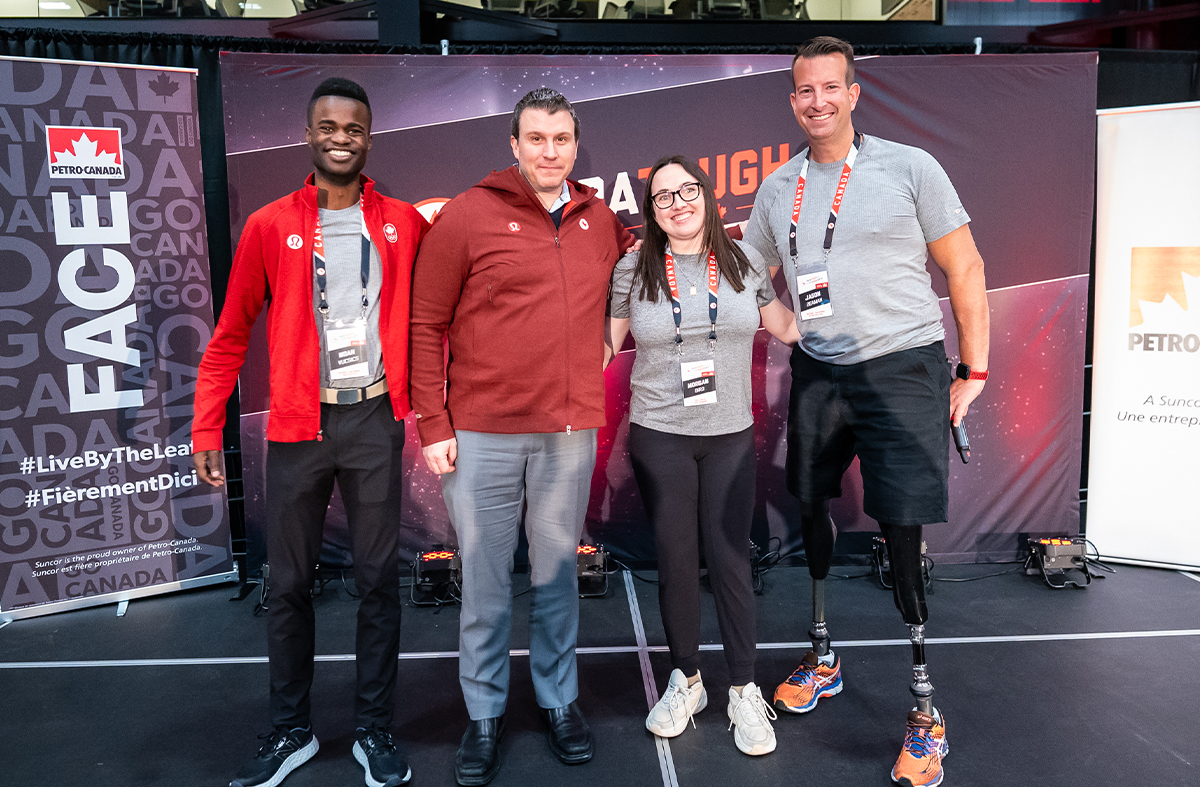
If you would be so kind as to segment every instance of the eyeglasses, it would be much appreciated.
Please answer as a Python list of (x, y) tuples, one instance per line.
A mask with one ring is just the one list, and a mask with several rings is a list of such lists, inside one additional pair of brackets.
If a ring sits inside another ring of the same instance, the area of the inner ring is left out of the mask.
[(695, 182), (683, 184), (679, 189), (672, 191), (662, 191), (654, 194), (652, 197), (653, 204), (660, 209), (670, 209), (674, 203), (675, 195), (678, 195), (683, 202), (691, 202), (697, 199), (701, 192), (701, 187), (699, 183)]

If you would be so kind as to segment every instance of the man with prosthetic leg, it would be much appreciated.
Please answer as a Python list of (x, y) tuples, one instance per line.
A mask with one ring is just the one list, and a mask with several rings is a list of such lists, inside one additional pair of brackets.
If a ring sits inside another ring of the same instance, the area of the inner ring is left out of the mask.
[[(864, 513), (876, 520), (887, 543), (894, 579), (894, 601), (908, 627), (913, 647), (912, 693), (917, 705), (908, 713), (905, 741), (890, 776), (900, 785), (931, 787), (942, 783), (942, 759), (947, 752), (945, 720), (932, 703), (933, 690), (924, 655), (924, 628), (927, 618), (923, 579), (922, 527), (948, 519), (948, 459), (951, 422), (957, 424), (984, 387), (988, 357), (988, 312), (983, 264), (970, 233), (969, 218), (943, 168), (925, 151), (856, 132), (850, 119), (861, 89), (854, 81), (853, 47), (838, 39), (823, 37), (802, 44), (793, 62), (791, 106), (810, 146), (770, 175), (760, 187), (744, 239), (785, 270), (802, 338), (791, 356), (792, 386), (789, 399), (787, 473), (789, 491), (800, 499), (802, 534), (813, 584), (812, 649), (775, 693), (776, 709), (805, 714), (844, 689), (840, 663), (831, 647), (824, 612), (824, 588), (836, 537), (828, 500), (841, 495), (841, 478), (856, 456), (861, 462)], [(930, 257), (946, 276), (962, 361), (954, 380), (946, 354), (940, 307), (925, 266)]]

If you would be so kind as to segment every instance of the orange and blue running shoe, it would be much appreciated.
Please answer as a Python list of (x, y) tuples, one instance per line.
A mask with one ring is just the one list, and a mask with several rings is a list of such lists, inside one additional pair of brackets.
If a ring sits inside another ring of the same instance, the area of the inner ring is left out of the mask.
[(841, 692), (843, 685), (840, 670), (840, 660), (835, 655), (833, 665), (825, 666), (811, 649), (804, 657), (800, 665), (788, 679), (777, 687), (774, 697), (774, 706), (781, 711), (798, 714), (809, 712), (815, 708), (820, 698), (831, 697)]
[(902, 751), (891, 773), (892, 780), (903, 787), (935, 787), (943, 781), (942, 761), (948, 753), (944, 719), (935, 710), (936, 717), (913, 710), (908, 713), (906, 734)]

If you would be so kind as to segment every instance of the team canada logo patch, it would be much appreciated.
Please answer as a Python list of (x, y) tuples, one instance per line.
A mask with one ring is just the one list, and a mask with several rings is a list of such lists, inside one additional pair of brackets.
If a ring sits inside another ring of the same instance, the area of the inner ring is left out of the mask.
[(389, 243), (396, 243), (398, 239), (398, 234), (395, 226), (391, 223), (386, 223), (383, 228), (385, 237)]
[(586, 219), (581, 218), (579, 221), (579, 226), (584, 230), (589, 230), (589, 225)]
[(125, 179), (120, 130), (116, 128), (46, 126), (49, 174), (52, 179), (84, 178), (93, 179)]
[(512, 232), (519, 232), (521, 228), (518, 222), (510, 222), (508, 225), (508, 229)]
[(287, 239), (287, 244), (290, 249), (300, 249), (303, 244), (302, 238), (297, 234), (291, 234)]

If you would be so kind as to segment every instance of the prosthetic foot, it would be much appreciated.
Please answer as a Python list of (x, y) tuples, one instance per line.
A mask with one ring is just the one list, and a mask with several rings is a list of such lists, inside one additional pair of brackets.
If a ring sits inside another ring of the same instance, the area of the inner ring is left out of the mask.
[(944, 719), (932, 704), (934, 688), (929, 678), (924, 646), (925, 624), (928, 615), (924, 591), (923, 560), (920, 548), (921, 535), (920, 528), (903, 528), (888, 526), (880, 528), (885, 530), (894, 579), (894, 599), (909, 629), (913, 669), (910, 689), (917, 706), (907, 715), (905, 740), (901, 753), (891, 773), (892, 780), (904, 787), (935, 787), (943, 781), (942, 761), (948, 752)]
[(837, 695), (843, 688), (838, 657), (830, 650), (830, 639), (824, 618), (824, 579), (813, 579), (813, 624), (809, 634), (813, 649), (806, 654), (799, 666), (788, 679), (777, 687), (774, 699), (775, 708), (784, 712), (797, 714), (806, 713), (814, 709), (819, 699)]

